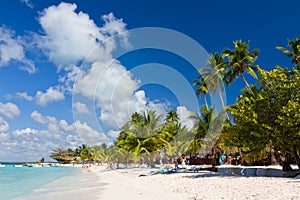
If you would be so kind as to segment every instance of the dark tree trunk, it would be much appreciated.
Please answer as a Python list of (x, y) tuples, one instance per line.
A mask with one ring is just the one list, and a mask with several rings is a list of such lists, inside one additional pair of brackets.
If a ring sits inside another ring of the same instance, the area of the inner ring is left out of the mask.
[(297, 153), (297, 148), (295, 144), (293, 147), (293, 155), (295, 160), (298, 167), (299, 170), (300, 168), (300, 157), (298, 151)]
[(243, 156), (242, 151), (242, 149), (240, 148), (238, 148), (240, 159), (241, 160)]
[(282, 167), (282, 168), (284, 172), (291, 171), (292, 171), (292, 166), (291, 168), (290, 161), (289, 156), (290, 156), (288, 152), (285, 152), (283, 156), (274, 148), (274, 155), (276, 159)]
[(213, 171), (217, 171), (216, 168), (217, 162), (216, 158), (216, 154), (215, 147), (213, 147), (212, 150), (211, 154), (212, 152), (212, 169)]

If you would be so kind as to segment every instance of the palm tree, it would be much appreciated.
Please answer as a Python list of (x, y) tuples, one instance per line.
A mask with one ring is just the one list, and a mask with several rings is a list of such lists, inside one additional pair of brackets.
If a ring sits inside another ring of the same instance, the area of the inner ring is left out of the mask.
[[(226, 108), (224, 100), (222, 95), (224, 92), (223, 80), (226, 84), (226, 78), (225, 74), (226, 68), (224, 60), (222, 56), (217, 52), (213, 54), (210, 54), (210, 57), (207, 66), (209, 67), (207, 68), (203, 68), (199, 69), (199, 72), (203, 78), (205, 83), (206, 83), (208, 90), (211, 94), (215, 94), (217, 91), (224, 111)], [(226, 116), (228, 120), (229, 124), (230, 123), (230, 119), (228, 114), (226, 111)]]
[(288, 46), (289, 46), (291, 50), (289, 50), (283, 47), (279, 46), (275, 47), (280, 50), (285, 54), (289, 56), (287, 57), (292, 57), (292, 62), (300, 71), (300, 37), (297, 38), (292, 40), (288, 40)]
[[(142, 113), (143, 114), (134, 113), (129, 121), (123, 126), (115, 144), (119, 147), (132, 153), (148, 153), (155, 151), (160, 147), (159, 142), (155, 136), (160, 133), (161, 133), (163, 126), (157, 123), (160, 121), (161, 116), (157, 115), (155, 111), (150, 110)], [(139, 120), (135, 120), (138, 115)]]
[(177, 112), (175, 110), (171, 109), (167, 112), (166, 118), (166, 122), (169, 124), (178, 124), (179, 120), (179, 116)]
[(193, 86), (197, 86), (196, 93), (197, 97), (199, 98), (202, 93), (203, 95), (203, 97), (206, 108), (208, 108), (208, 105), (206, 95), (208, 93), (208, 89), (203, 77), (200, 74), (194, 82), (193, 81)]
[(131, 122), (132, 122), (136, 124), (140, 123), (141, 122), (143, 117), (140, 113), (136, 112), (134, 112), (131, 116)]
[(194, 134), (192, 131), (188, 130), (188, 128), (184, 126), (183, 128), (179, 123), (177, 126), (177, 130), (176, 134), (172, 139), (166, 148), (166, 153), (167, 155), (176, 159), (180, 157), (182, 155), (187, 153), (190, 149), (192, 142), (193, 142)]
[(243, 74), (246, 70), (252, 77), (257, 78), (255, 71), (258, 66), (253, 64), (257, 59), (258, 57), (259, 50), (257, 49), (250, 51), (249, 50), (250, 41), (246, 42), (241, 41), (243, 40), (233, 41), (235, 50), (227, 49), (225, 49), (222, 53), (223, 57), (228, 59), (227, 60), (227, 61), (224, 65), (225, 68), (227, 68), (226, 75), (226, 83), (229, 85), (237, 78), (240, 76), (244, 82), (247, 88), (251, 91), (251, 89)]
[(216, 117), (216, 114), (214, 109), (208, 109), (205, 107), (201, 107), (200, 110), (200, 115), (196, 114), (191, 116), (190, 118), (194, 121), (194, 125), (192, 129), (196, 134), (194, 140), (198, 141), (199, 145), (203, 144), (204, 141), (208, 133), (210, 126), (212, 122)]
[(91, 155), (92, 154), (94, 159), (97, 161), (101, 161), (106, 160), (107, 157), (104, 148), (103, 150), (100, 146), (96, 145), (95, 146), (89, 147), (89, 151)]
[(195, 121), (194, 125), (193, 130), (196, 134), (195, 140), (197, 141), (201, 148), (201, 153), (207, 153), (211, 151), (212, 156), (213, 155), (212, 165), (213, 169), (216, 164), (217, 166), (218, 156), (218, 149), (221, 150), (223, 149), (219, 146), (219, 140), (224, 122), (224, 115), (222, 114), (217, 115), (214, 108), (210, 109), (206, 109), (206, 107), (201, 107), (200, 110), (200, 115), (195, 115), (191, 117)]
[(79, 147), (80, 151), (80, 156), (81, 160), (93, 160), (94, 156), (93, 155), (86, 144), (81, 144), (83, 145)]

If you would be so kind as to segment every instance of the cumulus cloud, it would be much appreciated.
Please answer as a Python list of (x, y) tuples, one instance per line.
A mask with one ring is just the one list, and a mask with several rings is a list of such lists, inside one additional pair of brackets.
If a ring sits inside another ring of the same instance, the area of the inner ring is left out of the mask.
[[(144, 110), (148, 108), (153, 109), (157, 109), (161, 114), (166, 108), (165, 104), (157, 101), (153, 102), (147, 100), (144, 90), (137, 90), (141, 83), (123, 65), (113, 58), (112, 53), (117, 47), (119, 41), (125, 48), (130, 46), (128, 39), (129, 35), (126, 29), (126, 25), (122, 19), (118, 19), (111, 13), (101, 16), (105, 24), (101, 27), (97, 26), (87, 13), (80, 12), (76, 12), (77, 4), (61, 3), (57, 6), (51, 6), (43, 11), (40, 15), (39, 21), (44, 31), (44, 36), (41, 37), (39, 46), (44, 49), (50, 60), (59, 66), (59, 69), (65, 70), (66, 74), (60, 77), (59, 82), (65, 87), (64, 91), (74, 92), (73, 95), (81, 95), (95, 101), (98, 116), (101, 122), (108, 131), (114, 131), (119, 129), (128, 118), (132, 112)], [(76, 112), (87, 112), (86, 108), (82, 105), (77, 103), (73, 106)], [(74, 65), (84, 62), (80, 68)], [(42, 106), (44, 101), (37, 101)], [(75, 83), (73, 90), (72, 89), (73, 83)], [(119, 37), (110, 37), (115, 35)], [(42, 98), (45, 100), (49, 98)]]
[[(4, 134), (8, 133), (9, 127), (9, 125), (7, 121), (5, 121), (1, 116), (0, 119), (0, 134)], [(1, 142), (1, 137), (0, 140)]]
[(23, 70), (30, 72), (28, 73), (32, 73), (36, 72), (36, 69), (34, 63), (26, 58), (24, 48), (22, 44), (21, 39), (20, 37), (16, 37), (14, 32), (11, 30), (5, 27), (0, 27), (0, 67), (6, 66), (10, 65), (13, 61), (20, 63), (20, 64), (19, 68)]
[[(118, 40), (126, 47), (130, 46), (128, 39), (129, 35), (126, 29), (126, 25), (122, 19), (117, 19), (112, 13), (102, 16), (104, 23), (102, 27), (97, 26), (87, 13), (80, 12), (76, 12), (77, 4), (61, 3), (57, 6), (51, 6), (40, 13), (38, 20), (43, 30), (43, 35), (38, 38), (38, 45), (46, 54), (52, 62), (56, 64), (59, 68), (64, 70), (64, 74), (58, 80), (60, 85), (49, 87), (45, 92), (39, 91), (32, 97), (25, 93), (18, 93), (17, 96), (31, 101), (33, 100), (39, 105), (44, 106), (49, 103), (64, 100), (65, 96), (65, 92), (74, 92), (73, 95), (81, 95), (95, 102), (97, 116), (109, 135), (116, 135), (116, 131), (120, 128), (133, 112), (139, 112), (148, 109), (152, 109), (156, 110), (158, 114), (162, 114), (167, 110), (168, 102), (150, 101), (146, 96), (145, 91), (138, 89), (142, 82), (135, 77), (119, 62), (113, 59), (112, 53), (117, 48)], [(73, 106), (76, 113), (89, 113), (88, 105), (82, 103), (78, 99)], [(40, 114), (33, 112), (31, 116), (37, 123), (47, 124), (48, 120), (40, 116)], [(83, 122), (77, 122), (78, 126), (77, 131), (89, 132), (92, 136), (95, 132), (89, 130)], [(49, 123), (48, 129), (55, 130), (57, 123)], [(82, 62), (85, 63), (79, 67), (75, 65)], [(119, 37), (110, 37), (117, 34)], [(73, 89), (73, 83), (76, 83)]]
[[(76, 63), (81, 60), (82, 60), (98, 45), (98, 41), (104, 41), (105, 37), (101, 34), (99, 28), (92, 19), (90, 19), (88, 14), (82, 12), (76, 13), (75, 11), (78, 5), (61, 2), (58, 6), (51, 6), (43, 11), (39, 17), (39, 21), (45, 33), (45, 35), (40, 42), (40, 47), (46, 50), (49, 57), (51, 61), (59, 65), (65, 65), (68, 63)], [(99, 56), (103, 56), (104, 52), (100, 52)]]
[(105, 134), (101, 133), (98, 131), (94, 129), (85, 122), (81, 122), (78, 120), (77, 119), (74, 123), (74, 125), (76, 128), (76, 130), (82, 142), (93, 145), (98, 144), (100, 144), (104, 142), (107, 142), (107, 136), (106, 138)]
[(64, 92), (60, 89), (62, 88), (56, 87), (50, 87), (44, 92), (38, 91), (35, 96), (35, 100), (38, 105), (44, 106), (48, 104), (49, 103), (60, 101), (65, 99)]
[(189, 110), (184, 106), (178, 106), (176, 110), (176, 111), (179, 115), (180, 117), (180, 121), (182, 125), (188, 127), (186, 128), (191, 129), (194, 125), (194, 121), (191, 119), (189, 118), (194, 115), (195, 115), (195, 112), (193, 112)]
[(122, 19), (117, 19), (112, 12), (107, 15), (103, 15), (102, 18), (105, 22), (104, 26), (100, 29), (103, 34), (107, 33), (110, 35), (118, 35), (121, 40), (121, 44), (126, 48), (127, 48), (131, 47), (130, 43), (128, 40), (128, 31), (126, 31), (126, 25), (123, 21)]
[[(42, 125), (42, 129), (36, 129), (29, 127), (14, 130), (11, 134), (7, 134), (9, 127), (8, 123), (0, 117), (0, 135), (1, 149), (0, 156), (1, 160), (14, 161), (18, 160), (27, 161), (39, 160), (42, 157), (49, 159), (50, 152), (56, 148), (74, 148), (84, 143), (91, 145), (100, 144), (107, 141), (106, 135), (94, 129), (85, 122), (76, 121), (76, 122), (69, 124), (66, 120), (57, 118), (52, 116), (46, 116), (35, 110), (31, 115), (32, 120)], [(86, 134), (78, 134), (77, 129), (81, 129)]]
[(41, 124), (46, 124), (48, 120), (47, 120), (41, 115), (42, 114), (36, 111), (33, 111), (31, 114), (31, 119), (32, 117), (33, 121)]
[(24, 99), (28, 101), (32, 101), (34, 98), (31, 96), (26, 93), (28, 92), (18, 92), (17, 94), (16, 92), (16, 97), (22, 99)]
[(27, 127), (27, 128), (19, 130), (20, 129), (18, 129), (14, 131), (13, 130), (13, 134), (14, 136), (27, 135), (34, 135), (38, 133), (38, 131), (34, 129)]
[(19, 115), (20, 114), (20, 110), (18, 106), (14, 104), (9, 102), (5, 104), (0, 102), (0, 115), (2, 115), (3, 116), (11, 119)]
[(88, 114), (90, 113), (86, 104), (79, 102), (75, 102), (73, 105), (74, 111), (81, 114)]
[[(91, 99), (96, 98), (97, 106), (100, 110), (100, 114), (99, 118), (105, 123), (113, 126), (116, 121), (118, 124), (123, 123), (128, 115), (129, 109), (134, 112), (140, 110), (145, 107), (146, 102), (144, 92), (139, 92), (135, 93), (136, 87), (137, 89), (139, 85), (139, 81), (133, 79), (132, 75), (126, 70), (126, 68), (117, 62), (112, 63), (109, 65), (104, 62), (95, 62), (91, 67), (91, 69), (76, 82), (76, 88), (75, 92), (79, 93)], [(131, 98), (133, 94), (135, 98)], [(142, 97), (136, 96), (138, 95)]]
[(37, 91), (35, 95), (33, 96), (28, 95), (27, 92), (17, 92), (15, 95), (16, 98), (24, 99), (28, 101), (35, 101), (36, 103), (37, 104), (41, 106), (45, 106), (49, 104), (50, 103), (61, 101), (65, 99), (65, 88), (61, 86), (50, 86), (45, 92), (41, 91)]
[[(64, 132), (62, 133), (68, 132), (73, 134), (79, 135), (82, 142), (85, 142), (89, 144), (101, 143), (105, 141), (106, 140), (106, 136), (98, 131), (94, 129), (85, 122), (81, 122), (78, 120), (71, 124), (68, 124), (66, 120), (59, 120), (52, 116), (45, 116), (38, 112), (39, 111), (35, 111), (31, 113), (31, 118), (36, 122), (48, 126), (47, 130), (54, 134), (55, 133), (59, 133)], [(78, 134), (78, 129), (80, 133)]]

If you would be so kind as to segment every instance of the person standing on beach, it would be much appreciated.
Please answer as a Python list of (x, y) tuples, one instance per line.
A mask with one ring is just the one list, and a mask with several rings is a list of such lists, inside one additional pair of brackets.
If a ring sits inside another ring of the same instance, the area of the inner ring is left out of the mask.
[(225, 155), (223, 153), (220, 158), (220, 165), (224, 165), (223, 164), (225, 160)]
[(181, 160), (182, 169), (185, 169), (186, 167), (186, 158), (183, 156)]
[(178, 163), (178, 161), (176, 159), (174, 162), (175, 166), (175, 170), (177, 170), (179, 168)]

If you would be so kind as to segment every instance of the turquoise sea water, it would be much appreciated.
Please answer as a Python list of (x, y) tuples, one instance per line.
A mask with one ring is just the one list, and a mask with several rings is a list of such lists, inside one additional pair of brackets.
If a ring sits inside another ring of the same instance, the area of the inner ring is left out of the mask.
[(7, 200), (13, 197), (30, 193), (35, 189), (46, 183), (48, 183), (61, 177), (70, 175), (79, 169), (71, 167), (39, 167), (41, 168), (26, 167), (16, 168), (11, 165), (6, 165), (4, 168), (0, 168), (0, 200)]

